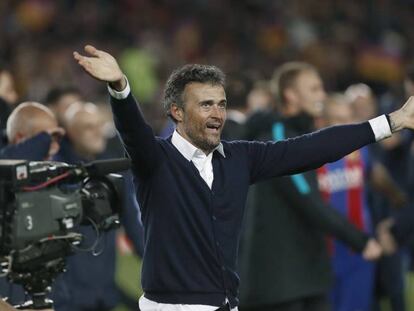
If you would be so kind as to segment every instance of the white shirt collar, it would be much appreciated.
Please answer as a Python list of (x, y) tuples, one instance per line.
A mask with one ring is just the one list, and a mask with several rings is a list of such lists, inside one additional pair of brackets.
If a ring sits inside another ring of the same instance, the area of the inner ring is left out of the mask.
[[(191, 161), (195, 155), (201, 151), (202, 152), (201, 150), (193, 145), (183, 137), (175, 130), (173, 133), (171, 140), (172, 143), (185, 158), (189, 161)], [(224, 158), (225, 156), (224, 149), (222, 143), (221, 143), (212, 151), (213, 153), (216, 149)]]

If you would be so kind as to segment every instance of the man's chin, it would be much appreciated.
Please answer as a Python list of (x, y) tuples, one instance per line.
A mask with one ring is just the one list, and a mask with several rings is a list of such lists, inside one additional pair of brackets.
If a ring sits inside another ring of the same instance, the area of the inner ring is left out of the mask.
[(216, 141), (218, 140), (211, 141), (213, 140), (206, 140), (200, 143), (196, 146), (205, 152), (209, 153), (213, 151), (220, 143), (220, 140)]

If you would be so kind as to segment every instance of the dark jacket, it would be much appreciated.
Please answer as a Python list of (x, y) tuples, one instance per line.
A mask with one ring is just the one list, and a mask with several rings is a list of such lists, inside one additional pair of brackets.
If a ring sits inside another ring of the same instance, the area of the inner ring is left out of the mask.
[[(278, 304), (313, 296), (326, 294), (331, 284), (331, 273), (329, 257), (326, 247), (325, 234), (330, 233), (346, 242), (356, 250), (361, 251), (364, 247), (368, 238), (365, 234), (359, 231), (341, 215), (324, 203), (319, 193), (315, 171), (288, 177), (277, 178), (257, 184), (252, 187), (248, 197), (247, 210), (241, 247), (240, 260), (241, 285), (240, 292), (241, 305), (253, 307)], [(266, 141), (293, 137), (310, 131), (309, 124), (310, 120), (303, 115), (291, 119), (279, 120), (276, 116), (266, 115), (254, 115), (248, 123), (253, 138)]]
[[(117, 128), (120, 133), (126, 149), (132, 160), (133, 172), (138, 180), (138, 200), (140, 204), (145, 231), (145, 250), (142, 274), (142, 284), (147, 298), (161, 303), (221, 305), (227, 297), (233, 307), (238, 304), (238, 288), (239, 280), (236, 268), (238, 244), (247, 192), (249, 185), (272, 177), (297, 173), (318, 167), (325, 163), (339, 159), (352, 151), (375, 141), (374, 134), (368, 122), (356, 125), (334, 127), (294, 139), (268, 143), (239, 141), (233, 142), (223, 142), (224, 156), (217, 151), (214, 152), (212, 162), (214, 174), (214, 181), (211, 190), (206, 184), (193, 164), (185, 159), (172, 143), (170, 139), (162, 139), (154, 136), (153, 131), (144, 119), (133, 97), (130, 93), (127, 98), (122, 100), (111, 98), (111, 103)], [(271, 247), (271, 241), (267, 240), (267, 246)]]
[(50, 146), (52, 140), (50, 135), (45, 132), (43, 132), (18, 144), (12, 145), (7, 145), (0, 149), (0, 159), (22, 159), (32, 161), (41, 161), (45, 159), (48, 155)]

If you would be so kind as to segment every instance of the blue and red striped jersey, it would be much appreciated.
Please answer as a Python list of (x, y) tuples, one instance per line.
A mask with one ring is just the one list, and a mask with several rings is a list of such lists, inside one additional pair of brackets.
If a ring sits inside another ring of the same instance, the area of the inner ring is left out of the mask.
[[(335, 162), (326, 164), (317, 170), (319, 188), (326, 202), (345, 216), (358, 228), (366, 232), (371, 233), (372, 229), (372, 225), (366, 198), (365, 182), (371, 166), (368, 148), (364, 148), (354, 152)], [(333, 238), (330, 242), (330, 247), (332, 251), (332, 256), (334, 260), (334, 267), (340, 264), (351, 257), (358, 256), (344, 244)]]

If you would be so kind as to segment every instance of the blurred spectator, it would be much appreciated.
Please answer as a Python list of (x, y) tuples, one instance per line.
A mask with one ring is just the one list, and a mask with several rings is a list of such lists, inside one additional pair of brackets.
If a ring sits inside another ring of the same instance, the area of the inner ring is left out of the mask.
[(14, 80), (10, 72), (4, 68), (0, 68), (0, 98), (1, 98), (10, 106), (12, 106), (16, 104), (18, 97), (17, 91), (16, 91), (15, 87)]
[(64, 125), (65, 113), (69, 106), (74, 103), (82, 100), (82, 97), (80, 91), (74, 87), (67, 87), (65, 88), (55, 88), (51, 89), (47, 95), (45, 100), (45, 104), (54, 112), (59, 122), (59, 124)]
[(10, 72), (4, 68), (0, 68), (0, 98), (2, 98), (8, 105), (12, 107), (14, 105), (15, 105), (18, 99), (18, 95), (16, 89), (15, 90), (14, 80)]
[(56, 119), (52, 111), (46, 107), (38, 103), (32, 102), (27, 102), (19, 105), (11, 114), (7, 122), (7, 136), (10, 145), (0, 150), (0, 155), (2, 158), (23, 159), (35, 161), (48, 160), (58, 152), (60, 146), (59, 142), (61, 138), (65, 133), (63, 129), (59, 127)]
[[(401, 253), (397, 253), (390, 256), (385, 256), (378, 261), (376, 272), (376, 289), (375, 291), (377, 298), (374, 302), (373, 310), (379, 310), (379, 303), (382, 297), (389, 297), (391, 303), (392, 309), (397, 311), (405, 309), (404, 294), (404, 276), (402, 264), (402, 257)], [(390, 173), (392, 179), (396, 181), (401, 189), (407, 191), (405, 176), (407, 171), (406, 167), (408, 158), (407, 154), (410, 137), (407, 133), (398, 133), (390, 139), (387, 139), (379, 144), (374, 144), (368, 147), (370, 156), (377, 163), (384, 163), (385, 167), (379, 171)], [(372, 90), (368, 85), (362, 84), (356, 84), (348, 87), (345, 94), (354, 109), (354, 115), (357, 121), (365, 121), (378, 114), (379, 109), (376, 97)], [(391, 208), (396, 206), (392, 200), (375, 191), (372, 187), (375, 184), (366, 184), (366, 193), (373, 221), (375, 226), (391, 215), (396, 215), (401, 211)], [(378, 164), (374, 168), (377, 173), (378, 170)], [(382, 245), (384, 244), (383, 237), (381, 234)], [(374, 182), (378, 179), (374, 177)], [(391, 106), (395, 106), (393, 102)]]
[[(7, 122), (7, 134), (10, 145), (0, 150), (0, 157), (3, 159), (24, 159), (34, 161), (40, 161), (50, 159), (59, 149), (59, 142), (64, 133), (63, 129), (58, 127), (57, 121), (50, 109), (38, 103), (31, 102), (27, 102), (19, 105), (11, 114)], [(9, 298), (8, 302), (14, 305), (23, 303), (27, 297), (22, 286), (10, 283), (6, 278), (0, 278), (0, 296)]]
[[(67, 272), (58, 278), (53, 289), (53, 295), (56, 311), (89, 311), (94, 310), (99, 311), (112, 310), (120, 301), (120, 293), (115, 283), (116, 237), (116, 231), (112, 230), (102, 234), (96, 247), (90, 252), (79, 252), (67, 259)], [(62, 142), (62, 148), (54, 158), (54, 160), (70, 163), (83, 163), (98, 159), (108, 158), (105, 153), (106, 141), (103, 130), (103, 118), (98, 108), (94, 104), (76, 102), (69, 106), (64, 113), (64, 124), (66, 124), (67, 136)], [(134, 193), (134, 187), (132, 181), (132, 175), (129, 171), (123, 173), (124, 183), (123, 205), (121, 209), (121, 221), (129, 237), (133, 242), (136, 254), (142, 255), (143, 249), (143, 233), (138, 206)], [(80, 226), (79, 231), (85, 236), (81, 247), (86, 248), (94, 243), (97, 238), (95, 230), (92, 226)]]
[[(318, 177), (319, 187), (325, 199), (329, 203), (359, 229), (371, 234), (373, 233), (373, 226), (365, 190), (365, 181), (370, 180), (376, 189), (387, 195), (398, 205), (404, 204), (404, 195), (395, 185), (381, 164), (373, 162), (367, 147), (356, 151), (342, 159), (333, 163), (329, 163), (318, 169)], [(356, 254), (340, 241), (332, 240), (332, 260), (335, 279), (332, 295), (333, 310), (372, 310), (375, 278), (374, 273), (374, 264), (365, 260), (360, 254)], [(338, 94), (329, 97), (325, 104), (323, 118), (325, 122), (324, 126), (340, 125), (355, 122), (353, 107), (345, 96)]]
[(368, 85), (360, 83), (349, 86), (346, 90), (344, 94), (348, 102), (352, 105), (353, 115), (353, 120), (357, 122), (361, 122), (366, 121), (378, 115), (378, 111), (375, 98), (373, 93), (371, 89)]
[[(293, 0), (286, 3), (262, 1), (183, 1), (108, 1), (90, 2), (78, 1), (25, 0), (19, 1), (3, 0), (0, 9), (0, 57), (17, 78), (17, 88), (22, 97), (43, 99), (49, 87), (58, 81), (65, 85), (71, 84), (83, 89), (87, 97), (97, 99), (104, 96), (104, 89), (82, 77), (79, 71), (67, 64), (73, 49), (87, 40), (98, 42), (120, 55), (123, 67), (131, 72), (128, 76), (139, 95), (147, 103), (156, 102), (153, 97), (161, 93), (160, 86), (174, 64), (193, 62), (217, 64), (227, 72), (256, 70), (262, 78), (268, 78), (276, 66), (284, 61), (298, 59), (310, 62), (319, 68), (330, 89), (340, 89), (354, 81), (362, 80), (380, 83), (386, 87), (401, 82), (403, 65), (412, 54), (414, 37), (409, 30), (414, 24), (411, 17), (411, 2), (404, 0), (386, 0), (378, 4), (370, 1), (340, 2), (326, 0), (316, 7), (313, 0)], [(67, 13), (80, 17), (75, 20), (70, 18)], [(220, 20), (219, 24), (211, 22), (213, 18)], [(142, 18), (136, 19), (138, 13)], [(150, 110), (157, 110), (152, 106)]]
[[(403, 179), (399, 181), (406, 185), (406, 188), (410, 196), (410, 205), (399, 213), (389, 214), (390, 219), (384, 219), (378, 226), (378, 233), (379, 237), (387, 246), (386, 251), (391, 254), (396, 252), (396, 256), (401, 257), (401, 252), (397, 249), (405, 245), (410, 246), (412, 243), (414, 231), (413, 230), (414, 219), (412, 187), (414, 179), (412, 139), (412, 133), (403, 133), (404, 135), (394, 151), (399, 153), (400, 157), (399, 160), (395, 154), (393, 161), (403, 161), (400, 165), (404, 165), (406, 174), (399, 174), (402, 178), (407, 177), (407, 181)], [(413, 96), (414, 94), (414, 68), (412, 65), (407, 68), (404, 83), (404, 89), (406, 97)], [(412, 245), (411, 248), (411, 266), (412, 264), (413, 256)], [(389, 161), (388, 164), (399, 165), (390, 161)], [(408, 166), (408, 176), (406, 175)], [(406, 152), (408, 152), (408, 160)]]
[(221, 136), (223, 140), (234, 140), (241, 139), (245, 137), (245, 123), (247, 116), (247, 108), (246, 101), (247, 95), (251, 87), (251, 83), (247, 77), (240, 75), (231, 75), (231, 74), (227, 76), (226, 88), (227, 110), (226, 109), (227, 117), (226, 122), (222, 132), (222, 136)]
[(253, 114), (260, 111), (270, 111), (273, 107), (273, 98), (270, 90), (266, 82), (262, 81), (256, 83), (254, 87), (250, 90), (247, 96), (247, 110), (249, 114)]

